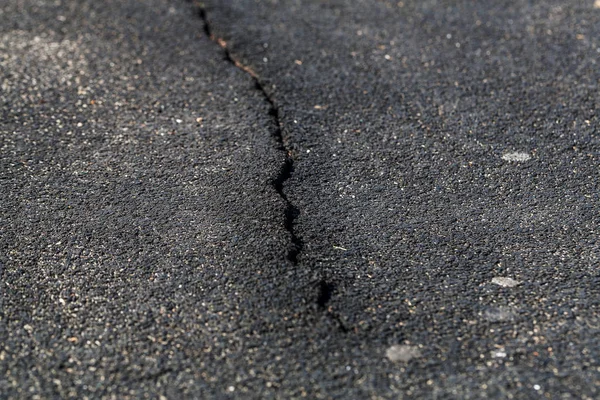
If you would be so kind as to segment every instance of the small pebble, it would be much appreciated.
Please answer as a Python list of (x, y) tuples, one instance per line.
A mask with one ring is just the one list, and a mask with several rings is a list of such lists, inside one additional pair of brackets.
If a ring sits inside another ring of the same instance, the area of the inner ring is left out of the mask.
[(395, 362), (407, 362), (414, 358), (421, 357), (421, 353), (419, 349), (415, 346), (401, 345), (393, 345), (386, 350), (386, 356), (390, 361)]
[(501, 350), (502, 351), (497, 351), (493, 353), (493, 357), (496, 358), (503, 358), (507, 357), (507, 353), (505, 351)]
[(531, 159), (531, 157), (528, 153), (520, 152), (510, 152), (512, 153), (507, 153), (503, 155), (502, 154), (502, 159), (506, 161), (513, 162), (523, 162), (527, 161)]
[(510, 308), (506, 307), (493, 307), (485, 310), (484, 315), (485, 319), (491, 322), (498, 322), (512, 320), (515, 314)]
[(504, 287), (515, 287), (522, 283), (511, 278), (505, 277), (494, 277), (491, 282), (494, 284)]

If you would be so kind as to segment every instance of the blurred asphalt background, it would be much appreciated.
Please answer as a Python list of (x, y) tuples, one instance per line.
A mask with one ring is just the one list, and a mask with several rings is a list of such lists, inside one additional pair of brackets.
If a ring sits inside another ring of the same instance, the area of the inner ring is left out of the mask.
[(0, 398), (342, 398), (346, 399), (449, 398), (503, 398), (592, 399), (600, 397), (600, 115), (600, 0), (543, 1), (215, 0), (194, 3), (176, 0), (4, 0), (0, 12)]

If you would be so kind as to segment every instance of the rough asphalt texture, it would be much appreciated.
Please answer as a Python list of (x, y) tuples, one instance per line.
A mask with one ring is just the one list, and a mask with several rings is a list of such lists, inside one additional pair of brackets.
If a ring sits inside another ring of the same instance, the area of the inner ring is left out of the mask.
[(472, 1), (213, 0), (195, 4), (174, 0), (77, 1), (10, 0), (0, 5), (0, 306), (0, 397), (5, 398), (516, 398), (598, 398), (600, 394), (600, 117), (600, 6), (593, 1)]

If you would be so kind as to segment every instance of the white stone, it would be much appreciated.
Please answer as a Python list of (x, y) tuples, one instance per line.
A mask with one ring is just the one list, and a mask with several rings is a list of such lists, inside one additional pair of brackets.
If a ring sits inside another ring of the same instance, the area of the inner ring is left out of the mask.
[(522, 152), (513, 152), (509, 153), (505, 153), (502, 157), (503, 160), (511, 162), (524, 162), (530, 160), (531, 158), (530, 154)]
[(415, 346), (401, 345), (393, 345), (386, 350), (386, 356), (390, 361), (395, 362), (407, 362), (414, 358), (421, 357), (421, 353), (419, 349)]
[(493, 353), (493, 357), (496, 358), (503, 358), (507, 357), (507, 353), (504, 351), (497, 351)]
[(487, 321), (494, 322), (499, 322), (511, 320), (514, 318), (515, 314), (511, 308), (505, 307), (495, 307), (485, 310), (483, 315)]
[(508, 277), (494, 277), (491, 282), (494, 284), (504, 287), (513, 287), (517, 286), (522, 282), (520, 282)]

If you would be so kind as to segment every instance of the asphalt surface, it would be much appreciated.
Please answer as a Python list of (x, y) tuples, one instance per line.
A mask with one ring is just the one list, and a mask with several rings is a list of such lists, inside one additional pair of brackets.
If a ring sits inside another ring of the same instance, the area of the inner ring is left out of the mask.
[(10, 0), (0, 6), (0, 116), (0, 398), (598, 398), (600, 394), (600, 185), (600, 91), (600, 5), (592, 1), (294, 1), (212, 0), (194, 4), (175, 0), (77, 1)]

